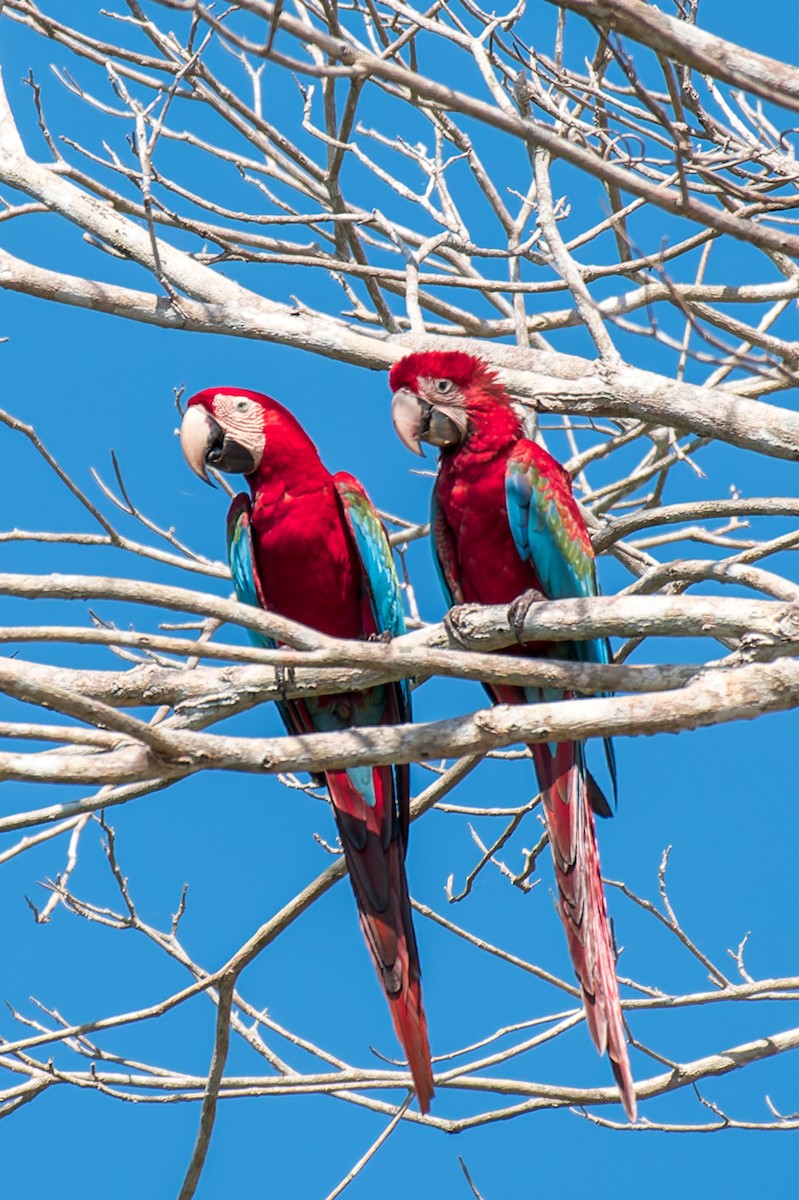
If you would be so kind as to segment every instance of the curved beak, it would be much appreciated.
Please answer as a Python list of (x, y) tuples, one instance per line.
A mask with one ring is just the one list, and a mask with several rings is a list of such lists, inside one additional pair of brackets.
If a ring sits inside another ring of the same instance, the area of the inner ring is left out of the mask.
[(207, 456), (215, 444), (222, 445), (224, 438), (223, 430), (205, 409), (197, 404), (188, 408), (181, 423), (180, 436), (181, 449), (190, 468), (199, 478), (210, 485), (214, 486), (208, 476), (206, 468)]
[(461, 409), (452, 409), (453, 415), (429, 403), (407, 388), (400, 388), (395, 392), (392, 402), (392, 420), (398, 435), (407, 448), (424, 458), (420, 443), (424, 441), (431, 445), (444, 449), (451, 448), (461, 443), (466, 431), (466, 413)]
[(187, 409), (181, 427), (180, 436), (181, 446), (188, 465), (203, 481), (213, 486), (207, 474), (208, 465), (227, 473), (248, 475), (258, 466), (252, 451), (232, 438), (202, 405), (193, 405)]
[(394, 394), (391, 407), (392, 422), (401, 441), (412, 452), (424, 458), (420, 443), (420, 436), (426, 423), (424, 419), (424, 409), (430, 409), (428, 405), (409, 389), (400, 387)]

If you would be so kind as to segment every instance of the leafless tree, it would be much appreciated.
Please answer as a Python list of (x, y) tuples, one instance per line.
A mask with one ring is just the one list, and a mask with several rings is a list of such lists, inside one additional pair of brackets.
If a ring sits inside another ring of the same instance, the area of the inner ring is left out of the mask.
[[(149, 1007), (81, 1021), (19, 1000), (0, 1050), (2, 1117), (51, 1089), (92, 1088), (119, 1100), (195, 1100), (202, 1115), (181, 1198), (195, 1193), (221, 1098), (319, 1093), (386, 1114), (386, 1129), (329, 1196), (344, 1190), (398, 1124), (424, 1119), (384, 1093), (409, 1086), (402, 1065), (355, 1066), (263, 1013), (266, 998), (242, 993), (240, 972), (345, 874), (339, 857), (219, 966), (198, 963), (180, 939), (181, 904), (169, 929), (144, 920), (119, 858), (109, 810), (207, 770), (277, 774), (286, 787), (313, 791), (294, 774), (354, 763), (441, 762), (413, 803), (414, 819), (436, 806), (448, 821), (497, 828), (491, 841), (472, 828), (476, 858), (463, 887), (447, 886), (453, 905), (487, 868), (524, 891), (542, 842), (514, 866), (505, 846), (537, 804), (459, 805), (456, 785), (487, 756), (522, 756), (518, 743), (693, 730), (799, 706), (799, 595), (787, 552), (799, 546), (799, 499), (731, 490), (714, 498), (691, 499), (711, 448), (732, 447), (748, 479), (777, 459), (799, 459), (799, 416), (771, 398), (797, 386), (799, 342), (790, 336), (799, 290), (795, 132), (799, 70), (701, 32), (696, 0), (678, 0), (674, 16), (632, 0), (522, 0), (503, 15), (486, 14), (471, 0), (436, 0), (422, 12), (399, 0), (242, 0), (227, 9), (190, 0), (125, 0), (118, 12), (55, 16), (47, 0), (3, 0), (0, 32), (14, 22), (71, 67), (27, 79), (41, 137), (32, 145), (0, 87), (0, 224), (29, 229), (30, 261), (0, 249), (0, 287), (148, 325), (275, 342), (379, 372), (415, 348), (465, 347), (491, 362), (571, 472), (599, 555), (613, 556), (629, 581), (619, 595), (534, 606), (524, 628), (532, 641), (591, 635), (625, 639), (611, 667), (491, 655), (515, 640), (505, 610), (460, 609), (443, 625), (418, 612), (404, 552), (429, 531), (412, 519), (385, 513), (405, 582), (412, 631), (389, 646), (338, 642), (223, 598), (227, 570), (149, 519), (128, 494), (122, 475), (86, 495), (17, 412), (0, 413), (8, 438), (26, 438), (85, 509), (88, 533), (2, 529), (0, 542), (119, 547), (130, 555), (130, 576), (0, 574), (3, 597), (126, 601), (136, 628), (41, 624), (3, 626), (0, 687), (9, 701), (0, 736), (53, 746), (0, 750), (0, 781), (80, 785), (83, 797), (63, 804), (56, 796), (0, 819), (7, 842), (0, 864), (56, 838), (65, 861), (35, 919), (44, 923), (59, 906), (89, 922), (136, 932), (185, 970), (186, 984)], [(731, 965), (711, 961), (679, 921), (669, 900), (664, 854), (654, 902), (617, 883), (614, 907), (628, 903), (674, 939), (705, 979), (693, 989), (623, 978), (625, 1012), (660, 1011), (763, 1001), (763, 1037), (685, 1062), (635, 1040), (639, 1100), (683, 1089), (701, 1102), (675, 1125), (642, 1104), (645, 1128), (796, 1130), (799, 1117), (772, 1109), (744, 1119), (702, 1099), (702, 1082), (799, 1046), (780, 1005), (799, 998), (799, 977), (753, 979), (738, 946)], [(417, 903), (417, 912), (474, 949), (547, 982), (556, 1000), (521, 1026), (496, 1022), (436, 1061), (439, 1102), (426, 1123), (449, 1132), (558, 1106), (615, 1130), (625, 1122), (604, 1115), (616, 1089), (538, 1082), (534, 1052), (582, 1021), (574, 984), (510, 953), (471, 932), (455, 917)], [(212, 731), (218, 722), (284, 695), (314, 695), (407, 676), (419, 684), (436, 676), (566, 687), (582, 694), (568, 703), (483, 711), (415, 726), (275, 739)], [(205, 1078), (107, 1049), (105, 1031), (155, 1021), (201, 993), (216, 1007), (216, 1041)], [(111, 906), (72, 887), (82, 839), (99, 826), (118, 900)], [(35, 228), (46, 213), (60, 217), (84, 255), (79, 275), (35, 262)], [(80, 140), (58, 115), (63, 89), (89, 107), (105, 133)], [(125, 660), (113, 670), (60, 665), (62, 647), (111, 649)], [(225, 1072), (230, 1035), (251, 1047), (256, 1074), (243, 1077)], [(227, 635), (233, 625), (272, 635), (287, 649), (249, 649)], [(482, 1098), (470, 1117), (448, 1116), (448, 1099), (459, 1090)], [(136, 558), (156, 563), (170, 583), (138, 579)], [(539, 20), (557, 8), (552, 43), (535, 45)], [(702, 660), (685, 662), (677, 638), (703, 639)], [(38, 642), (52, 648), (52, 663), (27, 661), (24, 648)], [(142, 541), (123, 533), (119, 512), (139, 523)], [(165, 620), (152, 632), (143, 605), (160, 609)], [(296, 1048), (311, 1054), (315, 1070), (297, 1067)], [(17, 700), (46, 710), (32, 723)]]

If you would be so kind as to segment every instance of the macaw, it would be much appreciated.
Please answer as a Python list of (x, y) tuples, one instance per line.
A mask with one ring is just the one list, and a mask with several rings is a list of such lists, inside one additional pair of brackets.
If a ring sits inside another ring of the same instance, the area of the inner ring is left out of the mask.
[[(399, 437), (410, 450), (421, 455), (421, 440), (440, 449), (440, 464), (432, 498), (431, 529), (435, 556), (444, 591), (451, 603), (526, 604), (530, 592), (547, 599), (593, 596), (597, 590), (593, 549), (566, 471), (546, 451), (525, 436), (523, 425), (500, 381), (483, 361), (464, 352), (411, 353), (391, 368), (392, 418)], [(599, 861), (593, 814), (611, 816), (610, 806), (586, 766), (582, 741), (555, 744), (537, 743), (530, 746), (541, 793), (558, 888), (558, 904), (593, 1041), (601, 1054), (607, 1050), (626, 1112), (634, 1121), (636, 1108)], [(603, 639), (560, 644), (538, 643), (524, 647), (529, 654), (609, 663), (609, 647)], [(564, 693), (550, 689), (492, 685), (485, 688), (496, 703), (527, 703), (564, 699)], [(617, 781), (611, 743), (605, 746), (614, 793)]]
[[(208, 464), (224, 472), (245, 474), (251, 493), (235, 497), (228, 516), (228, 555), (238, 600), (303, 623), (333, 638), (359, 639), (405, 632), (401, 594), (385, 531), (362, 485), (348, 473), (329, 474), (314, 444), (292, 414), (268, 396), (252, 391), (227, 387), (205, 389), (189, 399), (181, 430), (181, 445), (189, 466), (206, 482)], [(405, 868), (409, 818), (409, 766), (356, 767), (324, 772), (364, 935), (388, 1001), (395, 1029), (407, 1056), (421, 1111), (427, 1113), (434, 1090), (417, 946), (414, 933)], [(410, 691), (405, 681), (348, 693), (282, 701), (278, 707), (288, 731), (295, 734), (410, 721)], [(276, 641), (255, 635), (256, 644), (275, 647)]]

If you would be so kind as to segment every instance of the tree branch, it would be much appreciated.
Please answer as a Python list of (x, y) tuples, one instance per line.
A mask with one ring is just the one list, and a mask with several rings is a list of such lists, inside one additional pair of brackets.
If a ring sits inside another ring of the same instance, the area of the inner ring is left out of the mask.
[(551, 4), (575, 12), (611, 32), (620, 33), (676, 61), (775, 103), (799, 111), (799, 70), (781, 61), (759, 54), (702, 30), (688, 21), (672, 17), (642, 0), (547, 0)]

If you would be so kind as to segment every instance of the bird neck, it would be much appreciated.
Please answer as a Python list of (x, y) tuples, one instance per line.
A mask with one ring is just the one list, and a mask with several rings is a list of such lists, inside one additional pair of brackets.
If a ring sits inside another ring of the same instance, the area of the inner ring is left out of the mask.
[(276, 423), (265, 423), (265, 448), (259, 466), (256, 471), (246, 477), (253, 496), (274, 492), (280, 494), (290, 492), (295, 495), (317, 491), (331, 480), (330, 474), (322, 463), (315, 445), (303, 432)]
[(523, 424), (507, 398), (501, 399), (489, 394), (480, 392), (470, 397), (467, 407), (469, 422), (467, 437), (459, 449), (471, 456), (487, 459), (508, 451), (524, 434)]

